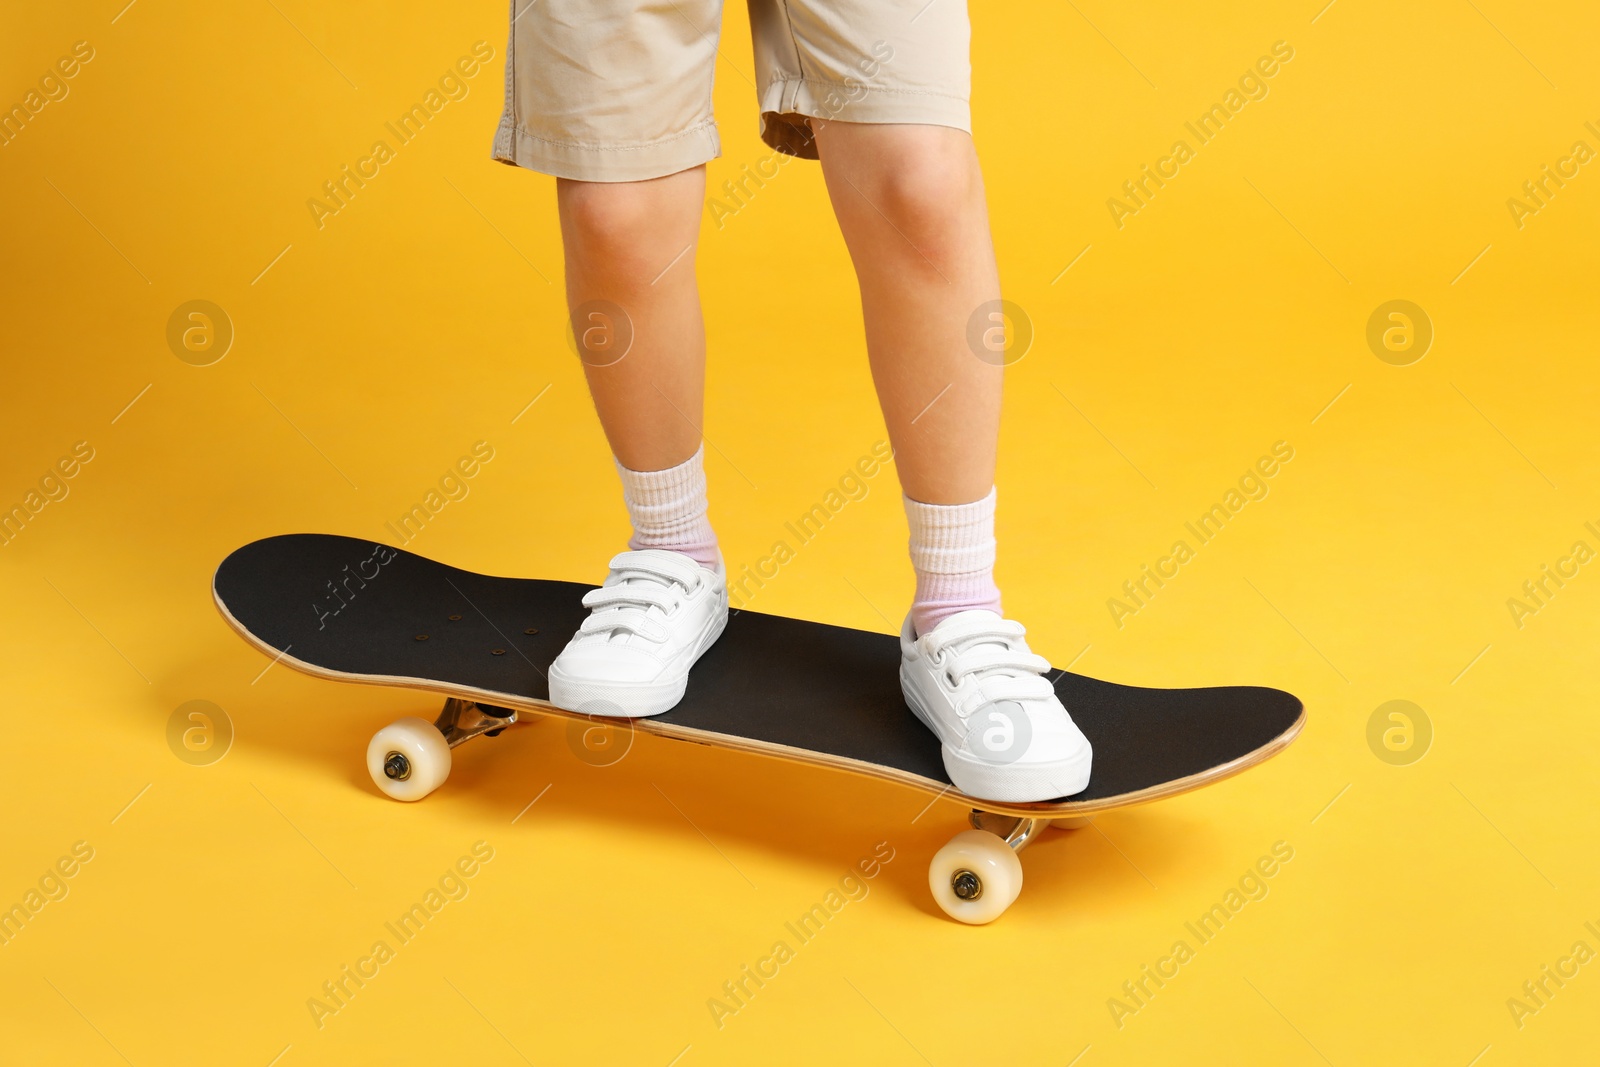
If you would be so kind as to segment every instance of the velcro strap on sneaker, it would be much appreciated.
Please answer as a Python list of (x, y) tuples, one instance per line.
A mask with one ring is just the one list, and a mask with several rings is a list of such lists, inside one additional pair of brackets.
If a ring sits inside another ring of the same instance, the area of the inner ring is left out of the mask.
[(657, 549), (646, 549), (619, 553), (610, 560), (609, 567), (612, 573), (605, 584), (610, 585), (633, 574), (648, 576), (662, 582), (674, 582), (688, 589), (693, 587), (699, 579), (703, 568), (693, 559), (681, 553)]
[(925, 639), (931, 653), (938, 654), (953, 646), (983, 641), (1008, 645), (1025, 637), (1025, 629), (1021, 623), (992, 616), (985, 617), (986, 613), (973, 613), (969, 615), (958, 615), (946, 620), (927, 635)]
[(635, 607), (644, 610), (654, 606), (667, 613), (676, 604), (679, 598), (671, 589), (662, 586), (638, 583), (605, 586), (591, 590), (582, 597), (581, 603), (592, 610), (616, 607)]
[(1048, 680), (1037, 674), (1011, 675), (993, 675), (979, 679), (972, 696), (960, 711), (964, 718), (975, 709), (1002, 701), (1014, 701), (1025, 704), (1051, 698), (1054, 688)]
[(654, 643), (663, 643), (671, 637), (668, 628), (658, 619), (652, 618), (642, 610), (622, 608), (592, 614), (583, 621), (578, 632), (585, 635), (609, 634), (617, 632), (636, 634)]
[(1024, 649), (1017, 649), (996, 644), (986, 644), (968, 649), (953, 656), (948, 665), (949, 674), (957, 681), (967, 675), (994, 670), (1004, 670), (1036, 675), (1043, 674), (1050, 670), (1050, 664), (1045, 658)]

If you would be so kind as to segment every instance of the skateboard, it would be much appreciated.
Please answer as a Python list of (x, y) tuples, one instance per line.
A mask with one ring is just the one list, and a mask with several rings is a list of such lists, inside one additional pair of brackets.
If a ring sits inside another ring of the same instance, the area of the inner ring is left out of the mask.
[(367, 766), (377, 789), (398, 800), (418, 800), (445, 783), (455, 746), (523, 722), (555, 717), (747, 752), (881, 779), (969, 806), (972, 826), (938, 851), (930, 865), (930, 889), (947, 915), (970, 924), (991, 921), (1015, 900), (1022, 884), (1018, 852), (1050, 824), (1070, 828), (1096, 813), (1177, 795), (1237, 774), (1287, 748), (1306, 722), (1302, 701), (1278, 689), (1244, 686), (1183, 689), (1137, 688), (1060, 671), (1050, 674), (1057, 693), (1095, 749), (1091, 780), (1077, 795), (1036, 803), (989, 801), (960, 794), (945, 773), (938, 741), (905, 706), (898, 681), (898, 637), (744, 610), (732, 612), (723, 635), (693, 668), (683, 702), (663, 715), (634, 721), (602, 720), (551, 706), (544, 675), (588, 611), (579, 602), (590, 586), (572, 582), (489, 576), (462, 570), (386, 545), (338, 535), (290, 534), (258, 540), (231, 553), (216, 569), (212, 594), (223, 619), (246, 641), (276, 662), (319, 678), (420, 690), (447, 698), (436, 721), (408, 717), (379, 730), (368, 747)]

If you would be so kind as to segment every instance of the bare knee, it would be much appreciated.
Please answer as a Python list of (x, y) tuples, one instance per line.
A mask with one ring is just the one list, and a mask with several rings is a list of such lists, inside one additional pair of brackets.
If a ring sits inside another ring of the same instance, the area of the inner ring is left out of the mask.
[(558, 199), (563, 236), (568, 256), (577, 259), (588, 269), (624, 277), (655, 272), (682, 249), (686, 242), (692, 242), (698, 227), (700, 195), (695, 182), (674, 174), (668, 178), (643, 182), (603, 183), (562, 180), (558, 182)]
[(933, 135), (913, 138), (900, 145), (890, 160), (877, 168), (862, 193), (870, 197), (874, 208), (924, 255), (936, 262), (958, 253), (971, 229), (973, 209), (982, 209), (982, 183), (975, 154), (968, 139)]
[(614, 254), (644, 237), (651, 220), (651, 201), (655, 198), (637, 183), (595, 183), (562, 180), (559, 184), (558, 196), (565, 238), (588, 252), (599, 255)]

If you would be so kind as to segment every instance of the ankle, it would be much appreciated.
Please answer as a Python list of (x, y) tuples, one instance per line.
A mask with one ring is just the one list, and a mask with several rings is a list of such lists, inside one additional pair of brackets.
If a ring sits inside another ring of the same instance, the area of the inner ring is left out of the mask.
[(950, 616), (969, 610), (987, 610), (1001, 614), (1000, 595), (993, 577), (996, 543), (994, 537), (995, 493), (993, 489), (981, 500), (955, 505), (926, 504), (903, 497), (910, 531), (910, 556), (918, 580), (911, 614), (913, 633), (921, 637)]
[(947, 618), (965, 611), (986, 610), (1003, 617), (999, 591), (991, 579), (986, 586), (975, 582), (965, 589), (951, 589), (940, 595), (928, 594), (925, 599), (921, 592), (910, 610), (913, 637), (920, 637), (930, 632)]
[(628, 545), (631, 550), (658, 549), (677, 552), (690, 557), (707, 570), (717, 571), (721, 558), (716, 538), (708, 519), (708, 502), (702, 446), (688, 460), (664, 470), (640, 472), (616, 464), (623, 487), (625, 502), (633, 529)]

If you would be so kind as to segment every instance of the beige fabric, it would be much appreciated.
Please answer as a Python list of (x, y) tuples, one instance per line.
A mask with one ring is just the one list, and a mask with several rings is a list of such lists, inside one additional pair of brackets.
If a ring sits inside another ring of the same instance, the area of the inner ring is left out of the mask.
[[(712, 107), (712, 82), (718, 59), (721, 0), (513, 0), (506, 68), (506, 102), (492, 151), (496, 160), (567, 178), (591, 181), (636, 181), (667, 175), (701, 164), (721, 154)], [(749, 0), (762, 137), (774, 149), (815, 160), (812, 120), (932, 124), (970, 130), (970, 32), (964, 0)], [(723, 52), (723, 73), (749, 68)]]

